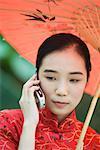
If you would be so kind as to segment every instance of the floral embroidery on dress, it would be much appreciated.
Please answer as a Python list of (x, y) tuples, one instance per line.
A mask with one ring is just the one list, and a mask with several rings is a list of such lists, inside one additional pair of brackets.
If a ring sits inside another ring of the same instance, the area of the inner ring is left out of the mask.
[[(83, 124), (79, 121), (76, 118), (75, 111), (72, 112), (64, 121), (59, 124), (58, 123), (57, 117), (49, 111), (50, 110), (46, 108), (41, 110), (40, 111), (40, 120), (37, 127), (36, 134), (36, 146), (35, 150), (75, 150), (82, 128)], [(24, 119), (22, 113), (20, 109), (17, 109), (13, 110), (4, 110), (0, 112), (0, 150), (17, 150), (18, 148), (19, 141), (22, 130), (23, 123)], [(99, 150), (100, 148), (100, 135), (97, 134), (94, 130), (89, 127), (85, 137), (84, 144), (84, 150)]]

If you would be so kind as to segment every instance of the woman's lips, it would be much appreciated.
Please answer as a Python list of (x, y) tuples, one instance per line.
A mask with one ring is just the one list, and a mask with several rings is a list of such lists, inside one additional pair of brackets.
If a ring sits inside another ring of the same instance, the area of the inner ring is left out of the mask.
[(70, 103), (58, 102), (53, 102), (58, 108), (62, 108), (66, 106), (66, 105)]

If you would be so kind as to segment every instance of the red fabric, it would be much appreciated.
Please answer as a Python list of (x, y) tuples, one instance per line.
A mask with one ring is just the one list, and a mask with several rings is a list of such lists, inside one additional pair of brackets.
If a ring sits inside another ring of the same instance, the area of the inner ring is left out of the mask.
[[(58, 122), (56, 116), (50, 112), (46, 107), (45, 109), (41, 110), (40, 113), (40, 121), (37, 128), (36, 133), (36, 146), (35, 150), (75, 150), (75, 149), (83, 124), (76, 119), (75, 112), (73, 112), (62, 122), (58, 126)], [(0, 150), (16, 150), (18, 149), (18, 145), (22, 129), (23, 121), (24, 120), (23, 117), (21, 110), (17, 109), (18, 110), (4, 110), (0, 112)], [(89, 127), (87, 133), (85, 137), (84, 144), (84, 150), (100, 150), (100, 135), (97, 134), (94, 130)]]

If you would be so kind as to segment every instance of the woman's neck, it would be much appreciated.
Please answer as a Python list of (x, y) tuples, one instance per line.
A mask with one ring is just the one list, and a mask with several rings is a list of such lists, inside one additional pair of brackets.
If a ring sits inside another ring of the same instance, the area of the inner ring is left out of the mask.
[(64, 114), (66, 115), (61, 116), (63, 115), (58, 115), (57, 118), (58, 118), (58, 122), (59, 124), (65, 120), (67, 116), (71, 115), (69, 114)]

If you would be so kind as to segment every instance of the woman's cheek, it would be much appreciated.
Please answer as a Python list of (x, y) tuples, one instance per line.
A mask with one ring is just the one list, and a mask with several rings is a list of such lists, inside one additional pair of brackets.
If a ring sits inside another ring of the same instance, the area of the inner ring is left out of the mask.
[(85, 88), (85, 84), (78, 84), (80, 85), (72, 86), (71, 88), (71, 92), (72, 90), (71, 95), (72, 97), (76, 99), (76, 101), (80, 101), (83, 95)]
[(42, 80), (41, 83), (41, 87), (44, 93), (44, 94), (48, 95), (52, 88), (50, 87), (52, 87), (46, 80)]

